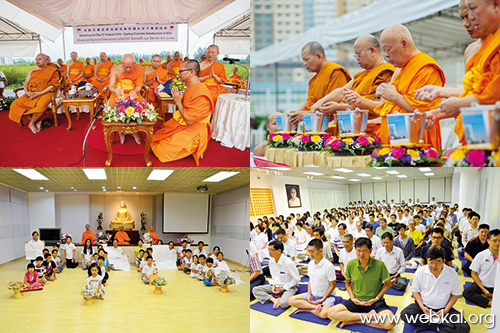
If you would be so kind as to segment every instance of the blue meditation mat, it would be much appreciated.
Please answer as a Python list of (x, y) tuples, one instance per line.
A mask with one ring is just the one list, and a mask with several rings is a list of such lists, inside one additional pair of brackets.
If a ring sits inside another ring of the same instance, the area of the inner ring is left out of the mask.
[(284, 309), (280, 307), (277, 309), (273, 309), (273, 305), (275, 305), (271, 302), (267, 302), (264, 304), (259, 303), (261, 302), (257, 302), (249, 306), (252, 309), (261, 312), (274, 316), (278, 316), (284, 312), (290, 307), (288, 307)]
[(305, 275), (301, 277), (300, 282), (303, 282), (308, 283), (309, 281), (309, 277)]
[(336, 288), (345, 288), (345, 281), (336, 281)]
[(308, 261), (301, 261), (298, 263), (303, 264), (307, 264), (310, 262)]
[(299, 264), (298, 263), (297, 268), (299, 267), (303, 267), (304, 265)]
[(261, 262), (261, 266), (268, 266), (269, 265), (269, 261), (268, 260), (264, 260)]
[[(473, 282), (469, 281), (467, 281), (465, 282), (463, 287), (464, 291), (471, 286), (472, 286)], [(465, 303), (469, 305), (476, 306), (480, 306), (476, 304), (471, 302), (468, 300), (464, 298)], [(491, 308), (491, 306), (487, 306), (487, 308)]]
[[(401, 333), (413, 333), (415, 329), (415, 327), (407, 323), (405, 323), (404, 325), (403, 332)], [(429, 330), (423, 330), (425, 331), (421, 331), (421, 333), (432, 333), (437, 331)]]
[[(313, 314), (309, 312), (304, 312), (296, 313), (297, 309), (296, 311), (289, 315), (290, 317), (301, 320), (326, 326), (327, 325), (331, 322), (331, 320), (327, 318), (320, 318)], [(345, 300), (341, 297), (337, 296), (336, 297), (335, 305), (342, 303)]]
[[(388, 288), (390, 289), (385, 293), (386, 295), (403, 296), (405, 294), (406, 290), (406, 289), (402, 291), (399, 291), (392, 288)], [(403, 278), (407, 284), (407, 289), (408, 287), (409, 279), (403, 277)]]
[[(339, 322), (336, 326), (336, 327), (344, 330), (351, 331), (366, 333), (387, 333), (388, 331), (389, 330), (379, 329), (373, 328), (363, 324), (356, 324), (348, 325), (343, 328), (340, 328), (341, 322)], [(395, 314), (398, 308), (393, 306), (389, 306), (390, 310)]]
[(269, 285), (269, 283), (270, 285), (269, 280), (266, 279), (264, 283), (264, 285)]
[(307, 293), (308, 289), (308, 285), (307, 284), (299, 283), (298, 287), (297, 294)]
[[(405, 273), (415, 273), (418, 268), (417, 266), (417, 269), (406, 268), (405, 271)], [(420, 267), (420, 262), (419, 262), (415, 260), (412, 261), (416, 262)]]

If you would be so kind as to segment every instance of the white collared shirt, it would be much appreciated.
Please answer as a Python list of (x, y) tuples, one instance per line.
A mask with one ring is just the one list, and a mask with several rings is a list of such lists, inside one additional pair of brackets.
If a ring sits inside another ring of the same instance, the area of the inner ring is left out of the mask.
[(297, 231), (296, 235), (296, 239), (297, 239), (299, 244), (304, 243), (307, 241), (307, 236), (308, 236), (306, 231), (303, 227), (303, 229), (299, 231)]
[(339, 258), (339, 263), (342, 263), (344, 266), (345, 267), (350, 260), (355, 259), (357, 258), (356, 253), (354, 247), (353, 248), (349, 254), (344, 247), (342, 250), (341, 248)]
[(393, 275), (397, 273), (403, 274), (406, 268), (406, 264), (403, 252), (403, 250), (396, 246), (393, 246), (392, 252), (388, 252), (385, 247), (380, 248), (377, 252), (375, 258), (380, 260), (384, 262), (390, 275)]
[(193, 253), (193, 255), (197, 255), (198, 257), (202, 254), (205, 255), (205, 258), (208, 258), (208, 255), (205, 249), (202, 249), (201, 251), (197, 248), (196, 248)]
[(452, 295), (459, 296), (463, 293), (458, 275), (454, 269), (444, 264), (443, 269), (437, 279), (430, 270), (428, 265), (423, 266), (418, 269), (414, 275), (411, 286), (411, 291), (420, 293), (424, 305), (429, 308), (434, 309), (440, 309), (445, 308), (451, 296)]
[(365, 230), (364, 229), (360, 229), (362, 230), (358, 232), (357, 228), (352, 232), (352, 236), (356, 239), (360, 238), (361, 237), (367, 237), (366, 234)]
[[(309, 262), (308, 267), (308, 273), (311, 291), (312, 295), (318, 297), (323, 297), (326, 293), (330, 285), (330, 281), (335, 281), (336, 279), (335, 269), (331, 262), (323, 257), (317, 265), (314, 259)], [(335, 288), (330, 295), (335, 296)]]
[(493, 253), (489, 250), (491, 249), (487, 249), (477, 254), (469, 268), (477, 273), (479, 279), (485, 288), (494, 288), (496, 270), (497, 268), (496, 259), (495, 261), (493, 257)]
[(383, 246), (379, 237), (374, 234), (373, 234), (371, 238), (370, 239), (372, 242), (372, 251), (371, 256), (374, 257), (375, 257), (378, 250), (383, 247)]
[(269, 265), (270, 271), (272, 278), (271, 285), (274, 285), (278, 288), (283, 288), (287, 290), (296, 286), (297, 286), (300, 281), (300, 276), (294, 261), (282, 254), (277, 263), (274, 258), (270, 258)]
[(297, 258), (297, 254), (296, 245), (291, 239), (287, 239), (287, 240), (284, 244), (284, 250), (283, 254), (287, 256), (288, 257), (294, 257), (295, 259)]
[(258, 234), (255, 240), (255, 244), (257, 248), (257, 250), (261, 250), (264, 246), (267, 242), (268, 244), (268, 239), (267, 235), (263, 232), (259, 233), (261, 234)]

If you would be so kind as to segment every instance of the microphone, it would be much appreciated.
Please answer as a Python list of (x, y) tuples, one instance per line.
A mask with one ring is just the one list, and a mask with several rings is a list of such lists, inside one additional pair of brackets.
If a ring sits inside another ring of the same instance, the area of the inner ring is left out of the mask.
[(100, 106), (99, 108), (94, 115), (92, 119), (93, 120), (97, 119), (97, 118), (101, 112), (102, 112), (105, 107), (104, 105)]
[(249, 255), (249, 252), (247, 248), (246, 251), (247, 255)]
[(223, 61), (229, 61), (231, 63), (238, 62), (242, 60), (233, 58), (226, 57), (225, 58), (224, 56)]

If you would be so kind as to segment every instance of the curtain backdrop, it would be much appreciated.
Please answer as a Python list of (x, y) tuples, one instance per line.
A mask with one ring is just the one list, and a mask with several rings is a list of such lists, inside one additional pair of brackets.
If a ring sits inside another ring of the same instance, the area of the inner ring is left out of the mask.
[(311, 214), (312, 214), (318, 211), (323, 211), (324, 209), (328, 209), (347, 206), (348, 202), (347, 197), (347, 192), (345, 191), (323, 190), (309, 189), (310, 202), (311, 208)]

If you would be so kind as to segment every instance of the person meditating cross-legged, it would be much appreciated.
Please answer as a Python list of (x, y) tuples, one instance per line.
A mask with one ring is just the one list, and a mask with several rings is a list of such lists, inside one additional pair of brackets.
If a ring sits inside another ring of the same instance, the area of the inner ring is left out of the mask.
[(92, 244), (95, 243), (96, 239), (95, 235), (94, 234), (90, 229), (90, 224), (86, 224), (85, 227), (86, 230), (84, 231), (82, 235), (82, 239), (81, 244), (84, 244), (86, 239), (90, 239)]
[[(350, 299), (329, 309), (328, 313), (328, 317), (333, 320), (342, 321), (341, 327), (351, 324), (360, 323), (362, 318), (366, 319), (365, 324), (371, 327), (390, 330), (397, 324), (387, 319), (393, 314), (382, 298), (391, 286), (391, 279), (385, 264), (381, 261), (370, 256), (372, 249), (371, 239), (361, 237), (355, 241), (355, 249), (357, 258), (348, 262), (345, 273), (346, 281), (346, 288), (349, 295)], [(373, 319), (378, 315), (378, 320)]]
[(211, 134), (210, 125), (210, 119), (214, 106), (210, 92), (206, 86), (199, 80), (200, 66), (196, 60), (189, 60), (182, 63), (179, 72), (180, 79), (185, 82), (187, 88), (183, 94), (175, 87), (172, 88), (172, 96), (179, 110), (173, 113), (173, 118), (168, 120), (163, 128), (154, 133), (152, 140), (151, 147), (154, 153), (160, 161), (164, 163), (181, 159), (192, 155), (199, 167), (199, 161), (206, 149)]
[(128, 242), (131, 240), (125, 230), (124, 232), (124, 228), (125, 227), (121, 226), (119, 227), (119, 231), (117, 231), (114, 238), (117, 240), (119, 245), (127, 245), (131, 244)]

